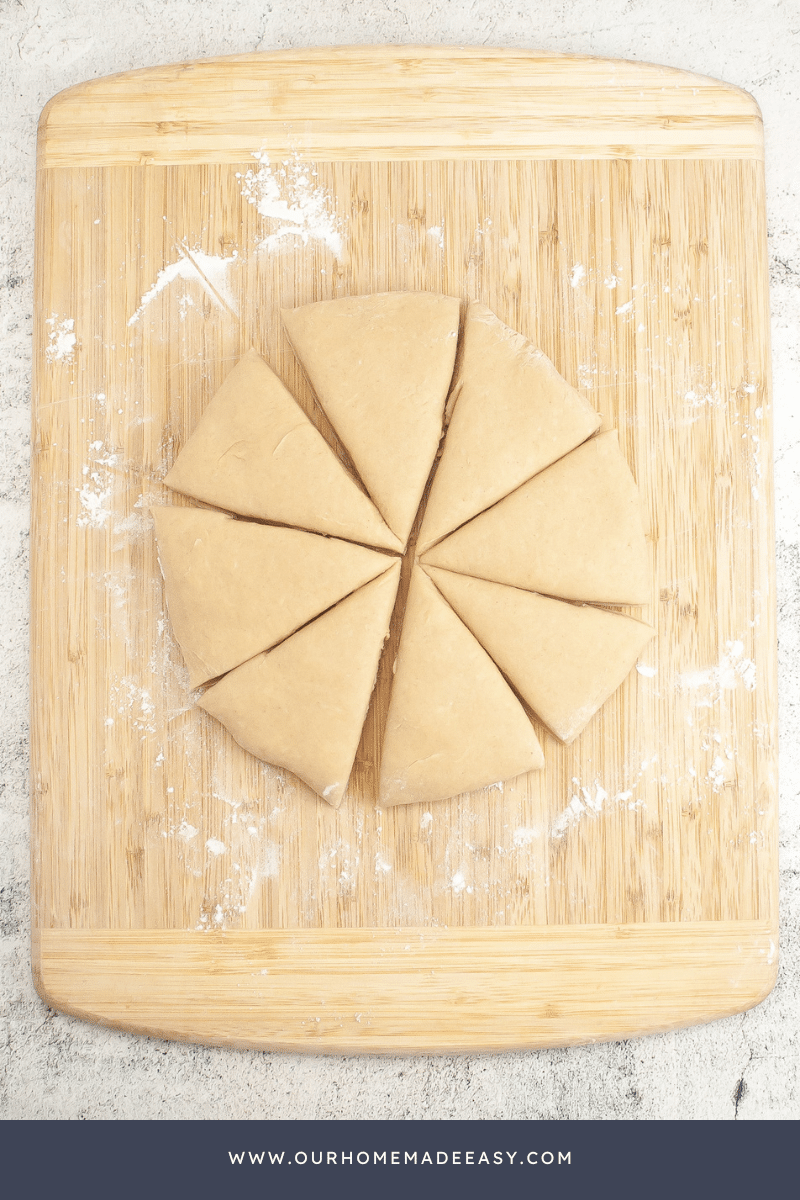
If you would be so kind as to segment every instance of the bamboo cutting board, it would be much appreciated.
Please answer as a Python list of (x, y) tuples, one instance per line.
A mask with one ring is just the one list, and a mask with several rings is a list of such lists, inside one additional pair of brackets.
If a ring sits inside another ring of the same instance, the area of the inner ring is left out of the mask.
[[(776, 705), (768, 324), (761, 121), (749, 95), (700, 76), (639, 64), (535, 53), (440, 48), (365, 47), (231, 57), (93, 80), (56, 96), (41, 116), (37, 200), (32, 612), (35, 975), (49, 1005), (124, 1029), (212, 1043), (332, 1051), (443, 1051), (557, 1045), (663, 1030), (744, 1010), (768, 994), (776, 972)], [(191, 701), (167, 618), (148, 505), (172, 499), (160, 480), (236, 358), (255, 344), (332, 441), (280, 327), (279, 308), (342, 295), (423, 288), (480, 300), (539, 345), (617, 430), (642, 494), (655, 574), (651, 605), (635, 611), (659, 630), (630, 678), (570, 748), (543, 732), (545, 771), (433, 806), (376, 810), (373, 788), (399, 625), (394, 625), (347, 798), (335, 812), (293, 777), (254, 760)]]

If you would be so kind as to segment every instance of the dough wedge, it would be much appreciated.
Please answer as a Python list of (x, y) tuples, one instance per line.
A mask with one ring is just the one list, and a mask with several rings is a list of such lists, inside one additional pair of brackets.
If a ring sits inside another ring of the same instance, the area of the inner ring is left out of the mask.
[(187, 666), (193, 688), (224, 673), (285, 638), (345, 596), (383, 572), (391, 561), (386, 555), (342, 541), (306, 532), (242, 521), (214, 511), (185, 507), (158, 507), (152, 509), (170, 619)]
[(452, 377), (458, 337), (460, 304), (456, 299), (439, 294), (398, 292), (345, 298), (313, 304), (283, 312), (284, 323), (294, 349), (327, 416), (352, 459), (355, 468), (389, 528), (405, 544), (409, 536), (442, 433), (444, 408)]
[(467, 310), (456, 374), (447, 408), (454, 406), (419, 536), (418, 553), (423, 552), (441, 538), (493, 504), (586, 440), (602, 423), (592, 406), (561, 376), (549, 359), (521, 334), (510, 329), (483, 304), (472, 302)]
[(650, 626), (627, 616), (586, 605), (578, 605), (428, 566), (427, 570), (434, 583), (538, 718), (564, 743), (572, 742), (631, 671), (641, 651), (656, 632)]
[(388, 632), (400, 575), (400, 566), (397, 562), (382, 575), (368, 583), (271, 650), (232, 670), (203, 694), (198, 705), (225, 725), (237, 742), (258, 758), (293, 772), (333, 807), (339, 807), (349, 780), (377, 674), (380, 657)]
[(382, 806), (421, 802), (429, 803), (544, 767), (542, 750), (524, 710), (489, 656), (419, 568), (413, 570), (397, 659), (382, 754), (378, 804)]
[(399, 540), (390, 531), (373, 504), (352, 479), (326, 441), (257, 351), (252, 348), (240, 359), (211, 400), (164, 481), (173, 490), (237, 514), (264, 519), (396, 551), (403, 549)]
[(651, 600), (652, 578), (636, 485), (613, 430), (593, 437), (422, 555), (421, 563), (560, 598), (611, 604), (644, 604)]

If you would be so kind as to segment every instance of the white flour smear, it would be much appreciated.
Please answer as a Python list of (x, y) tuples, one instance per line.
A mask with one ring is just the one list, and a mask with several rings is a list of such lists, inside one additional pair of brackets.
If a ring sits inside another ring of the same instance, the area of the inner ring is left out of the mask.
[[(634, 798), (634, 790), (630, 789), (611, 793), (596, 779), (590, 786), (582, 786), (578, 778), (573, 778), (572, 783), (575, 790), (568, 804), (552, 824), (549, 834), (552, 839), (559, 840), (584, 817), (596, 819), (604, 812), (621, 805), (630, 810), (636, 810), (645, 807), (644, 800)], [(641, 762), (641, 768), (633, 781), (633, 789), (654, 768), (658, 769), (658, 754)], [(666, 776), (661, 775), (661, 782), (666, 783)]]
[(74, 352), (77, 339), (74, 331), (75, 325), (74, 319), (68, 318), (59, 318), (55, 313), (45, 320), (50, 329), (46, 349), (46, 358), (48, 362), (64, 361), (68, 363), (74, 361)]
[(103, 528), (111, 515), (110, 509), (105, 506), (113, 493), (111, 487), (103, 487), (100, 474), (93, 471), (89, 480), (78, 491), (81, 511), (77, 518), (77, 525), (81, 527), (91, 526), (97, 528)]
[[(321, 879), (321, 886), (336, 888), (339, 895), (346, 896), (352, 893), (358, 879), (361, 860), (361, 839), (360, 832), (357, 828), (354, 832), (354, 845), (340, 836), (329, 848), (322, 850), (318, 863)], [(380, 855), (376, 855), (375, 866), (375, 877), (383, 873), (377, 868)], [(391, 869), (387, 863), (387, 869)]]
[(258, 901), (261, 881), (279, 878), (281, 868), (281, 842), (268, 836), (268, 820), (259, 813), (257, 803), (250, 804), (247, 800), (235, 801), (220, 790), (212, 792), (212, 798), (228, 807), (225, 815), (213, 806), (206, 810), (205, 820), (212, 825), (213, 833), (205, 837), (202, 848), (206, 856), (201, 866), (204, 873), (213, 862), (222, 864), (225, 876), (212, 884), (207, 880), (208, 891), (202, 902), (195, 930), (240, 928), (251, 906)]
[[(718, 383), (713, 382), (709, 385), (701, 387), (697, 390), (691, 389), (685, 392), (684, 401), (690, 409), (699, 410), (721, 408), (729, 402), (729, 398), (721, 394)], [(696, 419), (703, 413), (698, 412)]]
[[(268, 879), (274, 879), (279, 877), (281, 861), (281, 848), (277, 843), (268, 841), (264, 845), (262, 851), (262, 856), (259, 871), (260, 877)], [(247, 830), (252, 833), (252, 828)]]
[[(754, 499), (759, 501), (762, 477), (762, 441), (758, 423), (754, 426), (747, 417), (743, 415), (742, 422), (745, 432), (741, 434), (741, 439), (750, 441), (751, 451), (749, 458), (749, 462), (751, 477), (751, 492)], [(754, 414), (756, 422), (760, 422), (763, 417), (763, 407), (756, 407)], [(753, 384), (743, 385), (743, 390), (747, 393), (751, 393), (756, 390)], [(738, 420), (735, 424), (739, 424)]]
[(727, 750), (724, 757), (720, 755), (715, 756), (706, 777), (707, 782), (711, 784), (713, 792), (718, 793), (728, 784), (735, 780), (736, 772), (733, 751)]
[[(582, 787), (572, 796), (568, 805), (558, 817), (551, 827), (550, 836), (557, 839), (563, 836), (568, 829), (585, 814), (589, 814), (595, 817), (599, 815), (610, 794), (598, 782), (593, 785), (594, 790), (589, 787)], [(626, 798), (633, 793), (621, 793), (614, 799)]]
[(317, 182), (317, 172), (296, 157), (270, 165), (267, 153), (255, 152), (253, 156), (259, 164), (258, 168), (239, 175), (242, 196), (255, 207), (261, 216), (275, 223), (276, 227), (259, 244), (259, 248), (271, 252), (279, 251), (288, 238), (289, 244), (298, 237), (305, 246), (311, 241), (322, 242), (337, 259), (342, 258), (343, 244), (341, 221), (335, 209), (335, 203), (329, 192)]
[(741, 683), (750, 691), (755, 690), (757, 679), (755, 662), (744, 656), (744, 643), (739, 640), (726, 642), (725, 650), (718, 665), (679, 675), (676, 683), (680, 691), (695, 694), (695, 703), (701, 707), (710, 707), (721, 699), (724, 692), (734, 690)]
[(529, 846), (541, 837), (541, 831), (535, 827), (530, 827), (520, 826), (515, 829), (513, 836), (513, 848), (520, 849)]
[(104, 528), (112, 515), (112, 510), (109, 502), (113, 493), (114, 470), (119, 466), (119, 455), (108, 450), (100, 440), (90, 442), (88, 448), (90, 460), (83, 464), (82, 469), (83, 482), (81, 487), (76, 489), (79, 498), (80, 510), (75, 523), (80, 527)]
[(109, 688), (109, 701), (115, 713), (129, 723), (132, 728), (143, 735), (151, 735), (157, 733), (156, 708), (150, 691), (131, 675), (114, 681)]
[(144, 536), (149, 534), (153, 527), (152, 517), (146, 512), (134, 510), (124, 517), (120, 517), (114, 521), (113, 533), (121, 539), (113, 545), (115, 550), (122, 549), (124, 545), (129, 545), (134, 542), (142, 540)]
[[(218, 307), (227, 308), (232, 314), (237, 315), (237, 303), (229, 284), (228, 273), (232, 264), (237, 261), (238, 255), (236, 251), (229, 257), (209, 255), (198, 249), (190, 250), (185, 244), (178, 247), (179, 259), (161, 270), (153, 286), (142, 296), (139, 307), (128, 320), (128, 327), (136, 324), (150, 303), (176, 279), (190, 280), (199, 283), (210, 298)], [(180, 315), (185, 316), (185, 306)]]
[(465, 891), (469, 894), (473, 893), (473, 888), (468, 885), (463, 872), (457, 870), (453, 875), (449, 885), (456, 896), (460, 895)]

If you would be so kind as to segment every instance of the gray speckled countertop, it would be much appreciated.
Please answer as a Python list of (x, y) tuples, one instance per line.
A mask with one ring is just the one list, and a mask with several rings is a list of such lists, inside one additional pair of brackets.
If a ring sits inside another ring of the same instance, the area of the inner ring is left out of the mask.
[[(229, 0), (223, 7), (206, 0), (5, 0), (0, 6), (0, 81), (4, 113), (0, 178), (0, 432), (0, 635), (3, 679), (0, 685), (0, 1118), (489, 1119), (784, 1119), (800, 1116), (799, 871), (800, 779), (800, 213), (800, 8), (796, 0), (769, 0), (746, 6), (732, 0), (569, 0), (447, 0), (440, 6), (413, 0), (277, 0)], [(305, 1057), (187, 1046), (116, 1033), (47, 1010), (34, 991), (29, 968), (27, 722), (27, 540), (35, 129), (41, 107), (56, 92), (79, 81), (128, 69), (214, 55), (306, 45), (354, 44), (363, 42), (448, 43), (549, 49), (663, 63), (717, 77), (751, 91), (765, 117), (775, 396), (777, 556), (781, 692), (781, 970), (776, 990), (758, 1009), (706, 1026), (638, 1040), (572, 1049), (458, 1058)]]

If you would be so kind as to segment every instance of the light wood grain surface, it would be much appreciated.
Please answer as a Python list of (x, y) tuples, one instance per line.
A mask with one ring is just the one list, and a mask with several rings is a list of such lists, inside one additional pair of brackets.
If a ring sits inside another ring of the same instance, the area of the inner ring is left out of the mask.
[(245, 160), (255, 146), (330, 161), (540, 158), (544, 159), (660, 157), (689, 158), (762, 158), (763, 138), (759, 109), (748, 93), (706, 77), (648, 64), (538, 52), (469, 48), (396, 46), (290, 50), (277, 54), (251, 54), (138, 71), (85, 83), (57, 97), (43, 115), (40, 146), (41, 166), (187, 164)]
[(762, 999), (772, 987), (777, 967), (776, 941), (763, 922), (711, 922), (684, 924), (594, 925), (501, 929), (308, 930), (193, 934), (171, 931), (42, 930), (39, 939), (41, 972), (37, 982), (43, 998), (75, 1015), (141, 1033), (223, 1045), (363, 1052), (450, 1052), (556, 1046), (662, 1031), (729, 1015)]
[[(351, 951), (399, 929), (435, 932), (451, 981), (401, 1044), (429, 1048), (559, 1044), (691, 1022), (749, 1006), (766, 993), (774, 968), (775, 881), (776, 711), (768, 327), (760, 124), (751, 100), (733, 88), (663, 69), (554, 56), (365, 49), (254, 57), (213, 62), (95, 81), (52, 101), (43, 121), (37, 205), (37, 303), (32, 555), (34, 870), (39, 979), (51, 1003), (133, 1028), (254, 1045), (303, 1043), (275, 1014), (291, 998), (325, 997), (319, 978), (309, 979), (309, 947), (331, 934), (323, 960), (345, 974)], [(635, 673), (568, 749), (540, 728), (546, 771), (430, 808), (374, 809), (374, 782), (399, 624), (395, 624), (348, 794), (340, 811), (319, 803), (299, 780), (250, 759), (212, 719), (191, 706), (179, 653), (171, 638), (147, 505), (173, 499), (160, 482), (214, 390), (242, 352), (254, 343), (335, 445), (294, 359), (277, 317), (280, 308), (338, 295), (419, 287), (480, 300), (537, 343), (618, 431), (643, 496), (655, 577), (651, 604), (632, 611), (659, 630)], [(280, 946), (305, 947), (278, 991), (242, 995), (235, 969), (200, 1013), (181, 1018), (183, 953), (212, 972), (236, 937), (279, 937)], [(385, 151), (317, 141), (317, 122), (357, 113), (355, 75), (369, 97), (377, 79), (412, 79)], [(577, 986), (610, 1006), (603, 1021), (574, 1006), (557, 1032), (531, 1007), (506, 937), (553, 954), (546, 989)], [(420, 137), (410, 97), (453, 106), (444, 133), (477, 111), (467, 74), (493, 119), (493, 149), (474, 132), (445, 152)], [(493, 939), (498, 972), (507, 950), (509, 974), (491, 985), (492, 1001), (473, 1022), (474, 993), (457, 982), (474, 953), (469, 938)], [(641, 928), (637, 1005), (624, 1004), (630, 959), (603, 940), (615, 968), (594, 969), (587, 947), (607, 927)], [(325, 1023), (314, 1047), (398, 1048), (388, 999), (366, 1042)], [(705, 922), (718, 929), (707, 993), (662, 947), (709, 947)], [(521, 132), (526, 113), (541, 116), (536, 98), (574, 106), (547, 144)], [(570, 134), (581, 104), (610, 120), (582, 162)], [(697, 140), (655, 151), (646, 131), (665, 130), (664, 95)], [(635, 116), (637, 91), (618, 86), (627, 71), (642, 94), (637, 148), (622, 153), (611, 118)], [(694, 121), (721, 112), (742, 125), (735, 148), (722, 132), (705, 152)], [(308, 142), (272, 137), (299, 94), (306, 108)], [(250, 84), (261, 89), (264, 122), (238, 127)], [(510, 78), (525, 79), (512, 120), (502, 115)], [(359, 977), (360, 1007), (387, 985)], [(456, 1003), (461, 1023), (437, 1040)], [(511, 161), (502, 128), (521, 138)]]

